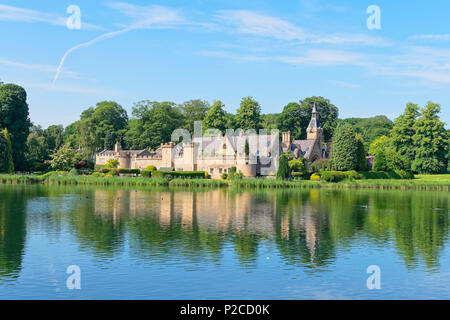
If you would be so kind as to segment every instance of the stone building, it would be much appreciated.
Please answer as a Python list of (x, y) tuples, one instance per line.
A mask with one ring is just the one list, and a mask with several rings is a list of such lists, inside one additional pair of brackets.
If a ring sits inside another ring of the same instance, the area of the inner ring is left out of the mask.
[(230, 135), (210, 137), (196, 137), (189, 143), (176, 144), (172, 142), (162, 144), (156, 151), (142, 150), (123, 150), (120, 144), (116, 142), (114, 150), (103, 150), (96, 155), (96, 164), (103, 165), (112, 159), (119, 160), (119, 168), (130, 168), (144, 170), (147, 166), (152, 165), (158, 169), (170, 169), (178, 171), (206, 171), (212, 178), (218, 178), (223, 172), (228, 173), (232, 167), (236, 167), (237, 171), (242, 172), (245, 177), (264, 176), (276, 174), (278, 167), (278, 161), (280, 153), (290, 151), (295, 158), (304, 158), (310, 162), (323, 158), (327, 158), (329, 153), (329, 145), (325, 144), (316, 106), (314, 105), (311, 120), (307, 129), (307, 140), (291, 140), (290, 132), (282, 132), (282, 139), (280, 143), (278, 134), (264, 135)]

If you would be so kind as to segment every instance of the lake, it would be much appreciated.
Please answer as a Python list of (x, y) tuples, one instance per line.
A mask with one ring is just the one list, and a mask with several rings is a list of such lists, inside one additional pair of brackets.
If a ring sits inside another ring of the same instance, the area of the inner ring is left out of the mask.
[[(249, 190), (223, 189), (207, 190), (95, 187), (90, 186), (0, 185), (0, 299), (446, 299), (450, 298), (449, 193), (444, 191), (393, 191), (352, 189), (344, 190), (321, 189), (301, 190)], [(66, 284), (69, 266), (79, 266), (81, 290), (69, 290)], [(380, 289), (368, 290), (367, 279), (373, 274), (366, 271), (369, 266), (379, 266)]]

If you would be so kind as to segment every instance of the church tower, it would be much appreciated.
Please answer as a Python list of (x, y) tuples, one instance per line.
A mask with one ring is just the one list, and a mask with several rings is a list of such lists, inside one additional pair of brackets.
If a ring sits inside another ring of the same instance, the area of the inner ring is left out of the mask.
[(323, 130), (320, 124), (319, 117), (315, 103), (314, 102), (314, 106), (313, 106), (311, 119), (309, 125), (307, 129), (307, 140), (318, 140), (322, 141), (323, 139), (323, 134), (322, 136)]

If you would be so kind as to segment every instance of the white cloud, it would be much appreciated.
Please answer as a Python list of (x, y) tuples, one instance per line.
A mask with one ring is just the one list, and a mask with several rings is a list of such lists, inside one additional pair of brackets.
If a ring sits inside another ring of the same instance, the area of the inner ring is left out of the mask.
[(329, 82), (339, 87), (350, 88), (358, 88), (361, 86), (358, 84), (352, 83), (344, 81), (336, 80), (330, 80)]
[[(29, 9), (0, 4), (0, 21), (10, 21), (32, 23), (44, 23), (51, 24), (57, 26), (61, 26), (66, 27), (66, 21), (69, 16), (60, 15), (38, 11)], [(102, 29), (99, 27), (88, 23), (82, 22), (82, 28), (89, 29)]]
[(180, 10), (157, 5), (141, 6), (123, 2), (114, 2), (107, 4), (107, 6), (120, 12), (133, 20), (131, 24), (134, 28), (166, 28), (189, 23), (181, 14)]
[(279, 56), (259, 55), (250, 55), (238, 54), (222, 51), (202, 51), (198, 53), (205, 56), (228, 58), (238, 61), (267, 62), (275, 61), (295, 65), (320, 66), (343, 65), (366, 65), (365, 56), (361, 54), (349, 51), (327, 50), (312, 49), (305, 51), (304, 55)]
[(408, 39), (413, 40), (427, 40), (446, 41), (450, 41), (450, 34), (424, 34), (422, 35), (414, 35), (409, 37)]
[[(9, 67), (17, 68), (36, 71), (49, 73), (53, 73), (56, 71), (56, 67), (54, 66), (39, 64), (34, 64), (26, 63), (0, 58), (0, 64)], [(79, 78), (78, 73), (71, 71), (67, 70), (63, 70), (64, 74), (73, 78)]]
[(286, 21), (275, 17), (260, 14), (252, 11), (242, 10), (224, 10), (218, 12), (215, 17), (223, 23), (231, 27), (233, 32), (244, 34), (270, 37), (281, 40), (297, 40), (302, 42), (306, 40), (306, 33), (301, 28), (297, 27)]

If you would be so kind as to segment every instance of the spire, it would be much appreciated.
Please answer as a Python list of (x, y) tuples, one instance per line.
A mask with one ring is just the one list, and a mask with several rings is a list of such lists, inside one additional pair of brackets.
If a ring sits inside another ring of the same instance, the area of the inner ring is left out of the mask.
[(307, 129), (317, 129), (321, 128), (320, 122), (319, 119), (317, 108), (316, 109), (316, 104), (314, 103), (312, 111), (312, 114), (311, 119), (309, 125)]

